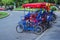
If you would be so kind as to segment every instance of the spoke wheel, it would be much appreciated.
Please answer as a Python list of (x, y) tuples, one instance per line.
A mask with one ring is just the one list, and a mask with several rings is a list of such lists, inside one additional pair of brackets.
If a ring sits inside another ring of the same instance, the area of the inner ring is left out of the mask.
[(19, 24), (21, 25), (17, 25), (16, 27), (16, 31), (19, 33), (22, 33), (23, 31), (23, 25)]
[(44, 31), (43, 30), (42, 26), (36, 26), (34, 32), (34, 33), (39, 35), (40, 34)]
[(44, 31), (48, 28), (47, 27), (46, 25), (42, 26), (44, 27), (43, 31)]
[(54, 13), (52, 17), (53, 20), (51, 21), (55, 21), (56, 19), (56, 15)]

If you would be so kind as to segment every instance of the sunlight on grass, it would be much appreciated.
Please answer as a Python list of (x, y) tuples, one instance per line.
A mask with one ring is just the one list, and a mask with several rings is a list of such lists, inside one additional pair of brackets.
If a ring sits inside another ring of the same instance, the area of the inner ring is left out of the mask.
[(3, 18), (7, 17), (9, 14), (5, 12), (0, 12), (0, 19)]

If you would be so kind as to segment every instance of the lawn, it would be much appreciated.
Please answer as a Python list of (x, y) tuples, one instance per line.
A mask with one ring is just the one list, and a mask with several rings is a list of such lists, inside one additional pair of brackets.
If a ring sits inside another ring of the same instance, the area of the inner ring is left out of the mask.
[(5, 12), (0, 12), (0, 19), (3, 18), (7, 17), (9, 14)]
[[(20, 7), (13, 9), (16, 11), (24, 10), (24, 8)], [(29, 11), (27, 10), (34, 11), (39, 8), (35, 8), (31, 9), (32, 8), (28, 9), (30, 8), (25, 8), (25, 10)], [(51, 6), (50, 8), (55, 11), (59, 9), (55, 6)]]
[(17, 11), (23, 10), (30, 11), (28, 10), (33, 11), (31, 10), (35, 11), (37, 9), (31, 9), (25, 8), (25, 9), (21, 7), (16, 8), (13, 10)]

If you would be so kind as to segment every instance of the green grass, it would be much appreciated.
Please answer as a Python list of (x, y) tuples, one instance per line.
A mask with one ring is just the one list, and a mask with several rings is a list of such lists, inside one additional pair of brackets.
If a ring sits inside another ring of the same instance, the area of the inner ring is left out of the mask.
[[(24, 7), (23, 9), (22, 6), (14, 9), (16, 11), (24, 10)], [(54, 6), (49, 7), (53, 10), (55, 10), (55, 11), (59, 9), (55, 6)], [(25, 10), (29, 11), (29, 10), (31, 11), (35, 11), (37, 9), (39, 8), (34, 9), (36, 8), (33, 9), (29, 8), (31, 9), (26, 8), (25, 9)]]
[(7, 17), (9, 14), (5, 12), (0, 12), (0, 19), (3, 18)]
[[(24, 9), (24, 8), (20, 7), (18, 8), (13, 9), (16, 11), (24, 10)], [(33, 11), (31, 10), (35, 11), (35, 9), (31, 9), (25, 8), (26, 9), (25, 10), (29, 11), (27, 10), (30, 10)]]

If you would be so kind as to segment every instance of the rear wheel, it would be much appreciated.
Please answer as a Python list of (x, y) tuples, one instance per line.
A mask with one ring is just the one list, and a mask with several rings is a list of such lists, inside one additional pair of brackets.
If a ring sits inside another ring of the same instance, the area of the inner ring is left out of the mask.
[(16, 27), (16, 31), (19, 33), (22, 33), (23, 31), (23, 25), (19, 24), (21, 25), (17, 25)]
[(47, 29), (51, 27), (52, 27), (52, 22), (47, 22), (46, 27), (47, 25)]
[(36, 26), (34, 32), (36, 34), (40, 34), (44, 31), (43, 30), (42, 26)]
[(51, 21), (55, 21), (56, 19), (56, 15), (54, 13), (52, 17), (53, 20)]
[(47, 28), (47, 26), (46, 25), (43, 25), (44, 29), (43, 30), (44, 32)]
[(53, 14), (53, 17), (56, 19), (57, 18), (55, 14)]
[(43, 29), (44, 32), (47, 28), (47, 23), (45, 21), (42, 25)]

